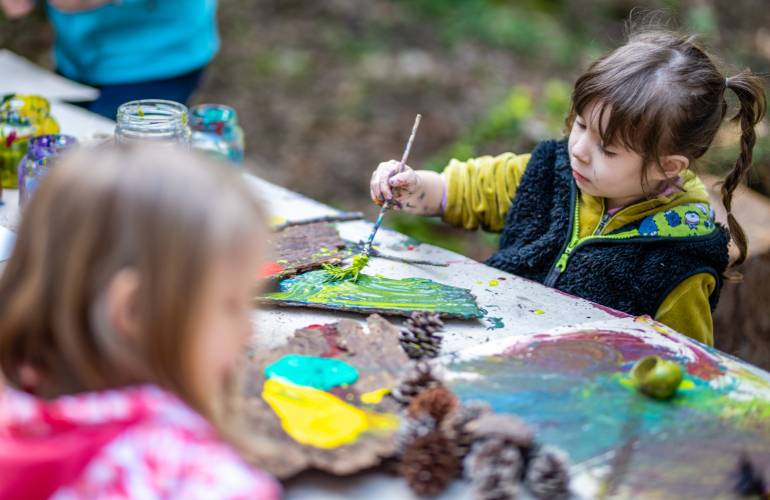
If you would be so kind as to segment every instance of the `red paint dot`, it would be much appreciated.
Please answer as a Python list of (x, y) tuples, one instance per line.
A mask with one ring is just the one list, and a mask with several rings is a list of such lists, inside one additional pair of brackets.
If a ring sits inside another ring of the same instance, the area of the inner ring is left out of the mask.
[(407, 250), (412, 251), (414, 250), (414, 246), (412, 245), (407, 245)]
[(261, 272), (261, 276), (265, 277), (274, 275), (278, 274), (285, 269), (280, 265), (275, 262), (268, 262), (263, 265)]

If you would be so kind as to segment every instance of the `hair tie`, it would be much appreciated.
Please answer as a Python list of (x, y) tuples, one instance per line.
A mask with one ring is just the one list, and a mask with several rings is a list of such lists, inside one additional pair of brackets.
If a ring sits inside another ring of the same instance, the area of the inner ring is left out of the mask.
[(725, 87), (727, 88), (729, 87), (729, 83), (730, 77), (726, 77), (725, 80)]

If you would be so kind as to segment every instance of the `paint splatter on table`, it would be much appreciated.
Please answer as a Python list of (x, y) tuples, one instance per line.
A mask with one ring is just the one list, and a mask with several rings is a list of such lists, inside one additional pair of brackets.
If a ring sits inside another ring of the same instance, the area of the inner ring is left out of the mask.
[[(612, 468), (613, 457), (624, 449), (629, 455), (616, 493), (623, 497), (731, 498), (732, 475), (742, 454), (747, 453), (765, 470), (770, 470), (770, 374), (685, 338), (650, 320), (628, 318), (603, 323), (601, 327), (577, 330), (563, 329), (537, 335), (491, 343), (464, 351), (450, 366), (452, 377), (450, 387), (463, 399), (480, 399), (488, 401), (496, 411), (514, 413), (533, 425), (542, 441), (564, 448), (579, 466)], [(685, 379), (672, 401), (661, 402), (638, 393), (630, 383), (628, 373), (635, 361), (647, 355), (656, 355), (679, 362), (686, 368)]]
[(350, 280), (332, 281), (324, 270), (307, 273), (281, 281), (278, 291), (264, 296), (260, 300), (267, 303), (290, 306), (301, 306), (343, 310), (362, 313), (380, 313), (402, 315), (408, 315), (415, 311), (422, 311), (440, 313), (443, 317), (467, 319), (483, 317), (484, 313), (478, 306), (474, 297), (469, 290), (442, 284), (426, 278), (411, 278), (397, 279), (361, 274), (357, 281)]

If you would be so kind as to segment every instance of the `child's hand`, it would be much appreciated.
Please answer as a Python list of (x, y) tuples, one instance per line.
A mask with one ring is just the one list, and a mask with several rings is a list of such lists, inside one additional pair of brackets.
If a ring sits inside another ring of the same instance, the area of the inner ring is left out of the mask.
[(34, 0), (0, 0), (0, 6), (4, 14), (10, 19), (14, 19), (25, 16), (31, 12), (35, 5)]
[(443, 212), (441, 206), (444, 193), (444, 182), (440, 175), (435, 172), (427, 171), (415, 171), (406, 164), (399, 172), (399, 161), (393, 160), (381, 163), (372, 175), (370, 186), (370, 192), (372, 200), (379, 205), (389, 200), (395, 210), (402, 210), (408, 213), (424, 215), (439, 215)]

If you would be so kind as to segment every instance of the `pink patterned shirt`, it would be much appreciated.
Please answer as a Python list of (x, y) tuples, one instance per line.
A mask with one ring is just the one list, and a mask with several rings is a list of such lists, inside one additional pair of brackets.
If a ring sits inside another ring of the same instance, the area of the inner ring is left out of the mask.
[(268, 475), (251, 467), (241, 459), (231, 446), (222, 441), (209, 423), (169, 392), (148, 385), (68, 396), (48, 401), (11, 389), (0, 389), (0, 498), (107, 499), (278, 499), (281, 494), (280, 485)]

